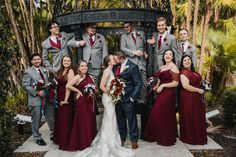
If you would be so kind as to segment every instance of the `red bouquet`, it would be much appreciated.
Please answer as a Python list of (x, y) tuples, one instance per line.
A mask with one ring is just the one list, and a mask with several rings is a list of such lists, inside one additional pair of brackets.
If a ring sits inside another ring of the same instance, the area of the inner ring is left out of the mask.
[(113, 79), (111, 82), (110, 87), (109, 85), (108, 93), (112, 98), (113, 103), (116, 104), (120, 99), (121, 101), (122, 96), (125, 94), (124, 90), (125, 86), (125, 82), (123, 80), (119, 79)]

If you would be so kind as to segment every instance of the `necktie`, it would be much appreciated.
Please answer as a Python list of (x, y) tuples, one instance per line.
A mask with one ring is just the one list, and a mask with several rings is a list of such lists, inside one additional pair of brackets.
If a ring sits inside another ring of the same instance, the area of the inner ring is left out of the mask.
[(92, 36), (89, 36), (90, 45), (93, 46), (94, 42)]
[(117, 65), (116, 72), (116, 77), (119, 77), (120, 72), (121, 68), (120, 64), (118, 67)]
[(162, 42), (162, 35), (159, 36), (158, 45), (158, 49), (160, 49)]
[(135, 38), (133, 33), (131, 33), (134, 43), (136, 44), (136, 38)]
[(38, 69), (39, 73), (40, 76), (43, 81), (45, 81), (44, 75), (43, 74), (41, 70), (42, 69)]
[(55, 38), (57, 39), (57, 44), (58, 48), (61, 48), (61, 40), (60, 42), (59, 37)]
[(184, 54), (184, 44), (186, 43), (182, 43), (182, 54)]

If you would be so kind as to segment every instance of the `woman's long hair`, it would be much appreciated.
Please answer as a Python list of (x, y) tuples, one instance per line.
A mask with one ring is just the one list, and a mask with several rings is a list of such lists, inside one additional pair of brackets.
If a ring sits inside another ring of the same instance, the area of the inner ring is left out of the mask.
[(183, 62), (184, 58), (189, 57), (191, 61), (191, 65), (190, 69), (191, 71), (195, 71), (195, 70), (192, 59), (189, 55), (186, 55), (182, 56), (182, 57), (180, 65), (180, 70), (185, 69), (183, 65)]
[(171, 51), (172, 53), (173, 58), (172, 61), (175, 65), (175, 57), (174, 52), (170, 49), (166, 49), (168, 50), (165, 50), (164, 54), (163, 52), (162, 61), (164, 66), (166, 63), (165, 59), (164, 58), (165, 55), (167, 51)]
[[(71, 68), (74, 72), (75, 74), (76, 72), (76, 71), (74, 67), (73, 66), (72, 60), (70, 56), (68, 55), (64, 55), (61, 61), (61, 67), (57, 73), (56, 74), (57, 79), (63, 76), (64, 78), (67, 82), (67, 80), (69, 71)], [(63, 74), (64, 70), (65, 72), (65, 67), (63, 65), (63, 59), (66, 57), (70, 58), (71, 62), (71, 64), (69, 68), (67, 70), (64, 75)]]
[(108, 63), (112, 60), (109, 58), (113, 55), (108, 55), (104, 57), (103, 62), (103, 67), (102, 65), (103, 70), (107, 68), (109, 65)]

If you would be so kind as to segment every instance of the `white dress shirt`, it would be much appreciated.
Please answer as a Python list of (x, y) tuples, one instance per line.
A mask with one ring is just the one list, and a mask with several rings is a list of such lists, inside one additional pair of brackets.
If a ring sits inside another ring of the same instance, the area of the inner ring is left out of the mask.
[(127, 57), (125, 60), (121, 65), (120, 73), (123, 72), (124, 69), (128, 60)]

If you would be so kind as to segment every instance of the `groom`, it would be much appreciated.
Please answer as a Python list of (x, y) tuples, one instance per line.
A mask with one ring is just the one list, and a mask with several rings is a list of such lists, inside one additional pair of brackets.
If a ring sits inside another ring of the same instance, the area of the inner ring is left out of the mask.
[(128, 121), (130, 138), (132, 143), (132, 149), (136, 149), (139, 147), (138, 146), (137, 142), (139, 137), (138, 132), (137, 119), (135, 111), (135, 103), (139, 95), (140, 91), (142, 87), (142, 79), (138, 66), (127, 59), (125, 54), (121, 52), (117, 52), (115, 56), (115, 60), (117, 64), (120, 64), (120, 66), (117, 66), (115, 70), (116, 78), (119, 78), (124, 80), (126, 86), (124, 90), (125, 90), (125, 94), (122, 99), (122, 100), (117, 103), (116, 108), (116, 112), (119, 129), (119, 132), (121, 137), (122, 145), (123, 145), (126, 139), (127, 135), (127, 119)]

